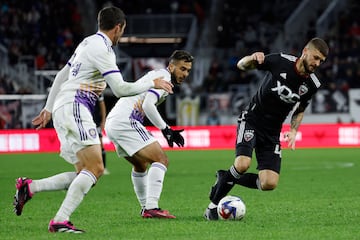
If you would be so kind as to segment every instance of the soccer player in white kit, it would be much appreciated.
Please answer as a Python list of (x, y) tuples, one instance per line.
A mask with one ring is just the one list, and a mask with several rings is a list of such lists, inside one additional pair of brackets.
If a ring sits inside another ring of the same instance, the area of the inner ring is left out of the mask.
[[(184, 139), (179, 132), (184, 130), (172, 130), (163, 119), (158, 111), (157, 106), (164, 101), (168, 93), (160, 89), (151, 89), (148, 91), (135, 96), (120, 98), (116, 104), (109, 113), (106, 119), (105, 128), (107, 135), (114, 144), (119, 157), (123, 157), (133, 165), (131, 177), (135, 192), (142, 209), (141, 214), (143, 218), (176, 218), (169, 211), (160, 209), (158, 204), (162, 190), (164, 178), (168, 165), (168, 158), (158, 142), (144, 126), (143, 124), (145, 116), (150, 120), (152, 124), (162, 131), (170, 147), (175, 143), (180, 147), (184, 146)], [(181, 84), (188, 76), (192, 68), (193, 57), (188, 52), (181, 50), (175, 50), (169, 59), (169, 63), (166, 69), (152, 70), (137, 81), (150, 81), (154, 78), (161, 77), (174, 84)]]
[(33, 119), (33, 124), (39, 129), (46, 126), (52, 116), (54, 126), (61, 144), (61, 156), (68, 162), (75, 166), (76, 172), (64, 172), (44, 179), (36, 180), (23, 177), (17, 179), (14, 205), (16, 214), (21, 215), (24, 204), (33, 197), (35, 193), (43, 191), (60, 190), (68, 189), (66, 196), (54, 218), (50, 222), (48, 228), (49, 232), (60, 232), (83, 233), (84, 231), (76, 228), (70, 221), (70, 216), (80, 204), (87, 193), (103, 173), (104, 169), (99, 138), (92, 115), (98, 97), (103, 91), (108, 83), (116, 97), (135, 95), (154, 87), (164, 89), (164, 91), (172, 93), (172, 84), (160, 78), (140, 81), (133, 83), (125, 83), (116, 64), (116, 58), (112, 46), (118, 43), (124, 31), (126, 24), (125, 15), (121, 9), (114, 7), (106, 7), (98, 13), (98, 32), (84, 39), (78, 46), (69, 61), (58, 73), (51, 88), (45, 107), (38, 116)]

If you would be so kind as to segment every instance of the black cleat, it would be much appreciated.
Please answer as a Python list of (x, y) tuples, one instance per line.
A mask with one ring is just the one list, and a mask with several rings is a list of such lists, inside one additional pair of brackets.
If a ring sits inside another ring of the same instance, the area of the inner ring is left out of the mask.
[(22, 210), (26, 202), (30, 200), (32, 198), (33, 194), (30, 192), (29, 185), (32, 181), (33, 180), (24, 177), (22, 178), (18, 178), (16, 181), (16, 193), (14, 197), (14, 201), (13, 203), (14, 207), (14, 211), (19, 217), (22, 213)]
[(234, 182), (232, 178), (228, 176), (228, 171), (224, 170), (218, 170), (216, 173), (216, 175), (217, 179), (215, 183), (211, 188), (211, 190), (209, 196), (210, 200), (215, 204), (219, 204), (218, 203), (222, 198), (228, 194), (234, 185)]
[(217, 208), (211, 208), (213, 209), (208, 208), (205, 210), (204, 217), (207, 220), (218, 220), (219, 216), (218, 218)]

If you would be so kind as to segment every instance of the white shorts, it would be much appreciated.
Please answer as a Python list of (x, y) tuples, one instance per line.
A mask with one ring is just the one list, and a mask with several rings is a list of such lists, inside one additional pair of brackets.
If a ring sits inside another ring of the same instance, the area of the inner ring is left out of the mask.
[(55, 110), (53, 113), (53, 124), (57, 133), (61, 145), (60, 152), (60, 156), (64, 158), (68, 163), (74, 164), (78, 162), (76, 155), (78, 151), (90, 145), (100, 144), (98, 133), (92, 115), (88, 109), (84, 105), (77, 103), (68, 103)]
[(111, 118), (106, 120), (105, 127), (106, 134), (113, 143), (115, 145), (116, 151), (119, 157), (133, 156), (137, 152), (153, 142), (157, 141), (152, 135), (139, 121), (135, 120), (130, 120), (128, 119), (124, 121), (118, 120), (120, 119)]

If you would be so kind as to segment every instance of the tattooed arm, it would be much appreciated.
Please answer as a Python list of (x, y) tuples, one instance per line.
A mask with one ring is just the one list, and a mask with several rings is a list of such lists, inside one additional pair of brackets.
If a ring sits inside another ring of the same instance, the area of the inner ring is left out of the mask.
[(299, 106), (293, 114), (291, 119), (290, 130), (290, 131), (285, 133), (285, 139), (288, 143), (288, 147), (291, 147), (292, 150), (295, 150), (296, 134), (301, 123), (304, 115), (304, 111), (305, 109)]

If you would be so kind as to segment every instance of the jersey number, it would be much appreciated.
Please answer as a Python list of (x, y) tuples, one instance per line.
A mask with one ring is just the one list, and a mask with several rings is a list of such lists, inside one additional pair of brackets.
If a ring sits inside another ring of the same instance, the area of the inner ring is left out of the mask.
[(277, 154), (281, 157), (281, 150), (279, 144), (276, 144), (275, 148), (274, 153)]

